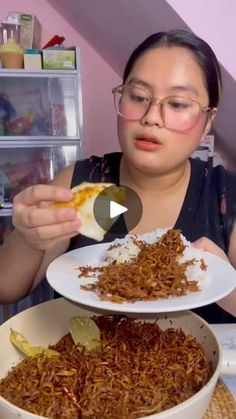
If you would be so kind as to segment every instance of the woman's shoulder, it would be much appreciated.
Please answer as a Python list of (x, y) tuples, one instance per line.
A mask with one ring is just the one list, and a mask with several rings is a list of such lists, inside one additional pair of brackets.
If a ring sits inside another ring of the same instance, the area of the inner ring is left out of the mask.
[(71, 164), (64, 169), (57, 173), (51, 184), (68, 188), (70, 188), (77, 185), (83, 181), (98, 182), (106, 181), (107, 182), (112, 182), (116, 183), (118, 179), (119, 175), (119, 170), (122, 153), (118, 152), (115, 152), (107, 154), (103, 156), (99, 156), (93, 155), (88, 158), (77, 160), (75, 163)]
[(111, 164), (115, 162), (119, 162), (122, 154), (121, 152), (111, 152), (113, 153), (104, 154), (103, 156), (91, 155), (90, 157), (83, 159), (78, 160), (76, 163), (76, 165), (81, 166), (86, 166), (90, 167), (106, 165)]
[(236, 172), (234, 172), (225, 168), (225, 167), (221, 165), (218, 165), (212, 168), (212, 182), (214, 187), (218, 192), (220, 197), (226, 198), (227, 200), (233, 204), (234, 208), (235, 208), (236, 204)]
[(226, 168), (222, 165), (218, 165), (214, 167), (213, 166), (213, 171), (216, 177), (217, 177), (220, 179), (224, 180), (229, 183), (232, 183), (235, 187), (236, 185), (236, 172), (228, 169)]
[(120, 162), (122, 154), (121, 152), (114, 152), (100, 156), (93, 155), (85, 159), (79, 160), (75, 163), (73, 173), (71, 185), (72, 187), (83, 181), (98, 182), (112, 182), (116, 183), (119, 176), (119, 172)]
[(236, 191), (236, 172), (227, 169), (222, 165), (218, 165), (213, 167), (204, 162), (197, 159), (191, 159), (191, 165), (193, 173), (193, 180), (199, 182), (201, 177), (202, 177), (205, 182), (203, 183), (207, 183), (209, 187), (220, 190), (224, 190), (225, 189), (230, 188)]

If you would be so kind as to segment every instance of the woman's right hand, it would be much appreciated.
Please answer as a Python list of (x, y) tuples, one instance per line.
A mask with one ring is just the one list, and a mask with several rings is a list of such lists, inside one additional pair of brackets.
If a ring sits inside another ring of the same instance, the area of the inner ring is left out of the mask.
[(71, 201), (73, 193), (70, 190), (62, 187), (51, 185), (35, 185), (29, 187), (15, 196), (13, 203), (13, 208), (12, 221), (15, 228), (24, 238), (29, 245), (36, 249), (45, 250), (49, 249), (60, 241), (69, 239), (79, 233), (81, 223), (77, 216), (76, 210), (72, 208), (53, 208), (51, 203), (56, 202)]

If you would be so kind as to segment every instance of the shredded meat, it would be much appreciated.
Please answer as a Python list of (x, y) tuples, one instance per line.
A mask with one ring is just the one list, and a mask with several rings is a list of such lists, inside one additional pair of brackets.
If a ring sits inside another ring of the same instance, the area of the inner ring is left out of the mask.
[[(103, 267), (93, 268), (88, 266), (79, 268), (80, 272), (79, 277), (87, 277), (98, 270), (99, 273), (97, 281), (91, 284), (81, 285), (82, 289), (96, 292), (99, 297), (103, 300), (109, 300), (116, 303), (121, 303), (125, 301), (132, 302), (139, 300), (151, 300), (184, 295), (190, 292), (194, 292), (199, 291), (198, 281), (189, 279), (186, 273), (187, 267), (194, 264), (196, 260), (194, 258), (185, 262), (180, 263), (178, 258), (183, 255), (185, 247), (179, 230), (168, 230), (159, 240), (153, 244), (142, 243), (140, 252), (136, 259), (128, 262), (120, 263), (112, 263)], [(207, 266), (202, 264), (202, 269)]]
[(26, 410), (45, 417), (61, 419), (65, 418), (72, 419), (132, 419), (142, 417), (168, 409), (184, 401), (200, 390), (208, 381), (211, 375), (211, 368), (201, 346), (194, 337), (187, 335), (181, 330), (176, 330), (172, 328), (162, 331), (157, 323), (146, 323), (129, 319), (119, 316), (98, 316), (94, 318), (101, 331), (101, 337), (102, 343), (100, 351), (87, 352), (74, 344), (70, 334), (65, 335), (57, 344), (50, 347), (61, 353), (58, 357), (47, 358), (44, 354), (23, 360), (8, 373), (7, 377), (0, 381), (0, 394), (12, 403)]

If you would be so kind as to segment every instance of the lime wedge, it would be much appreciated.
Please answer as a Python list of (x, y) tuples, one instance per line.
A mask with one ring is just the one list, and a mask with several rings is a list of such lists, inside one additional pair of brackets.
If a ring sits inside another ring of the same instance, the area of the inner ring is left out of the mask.
[(88, 351), (96, 349), (100, 349), (101, 343), (100, 334), (100, 330), (96, 324), (91, 318), (75, 316), (76, 317), (71, 318), (69, 322), (69, 330), (76, 345), (80, 344)]
[(13, 345), (23, 353), (29, 357), (34, 356), (38, 354), (43, 354), (49, 357), (54, 356), (58, 356), (59, 354), (58, 352), (51, 349), (45, 348), (41, 346), (32, 346), (29, 342), (23, 335), (12, 329), (11, 328), (10, 336), (10, 340)]

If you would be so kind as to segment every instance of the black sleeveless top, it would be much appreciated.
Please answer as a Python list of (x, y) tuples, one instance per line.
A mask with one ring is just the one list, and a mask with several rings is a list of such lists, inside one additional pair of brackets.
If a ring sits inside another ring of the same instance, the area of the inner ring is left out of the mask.
[[(236, 217), (236, 173), (232, 173), (225, 170), (222, 165), (214, 168), (209, 168), (205, 162), (195, 159), (190, 159), (191, 167), (191, 171), (190, 180), (182, 207), (174, 228), (181, 230), (183, 234), (190, 242), (194, 241), (202, 236), (206, 236), (213, 241), (227, 253), (228, 252), (230, 236)], [(110, 182), (119, 185), (120, 164), (122, 153), (117, 152), (105, 155), (102, 157), (92, 156), (91, 158), (76, 162), (72, 180), (71, 187), (75, 186), (83, 181), (100, 182)], [(192, 310), (211, 323), (228, 323), (235, 322), (235, 317), (231, 315), (214, 303), (198, 309)], [(109, 242), (113, 240), (117, 237), (124, 237), (128, 232), (122, 216), (120, 216), (117, 222), (105, 236), (103, 242)], [(79, 234), (71, 239), (68, 251), (88, 245), (97, 244), (95, 240), (91, 239)]]

